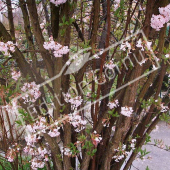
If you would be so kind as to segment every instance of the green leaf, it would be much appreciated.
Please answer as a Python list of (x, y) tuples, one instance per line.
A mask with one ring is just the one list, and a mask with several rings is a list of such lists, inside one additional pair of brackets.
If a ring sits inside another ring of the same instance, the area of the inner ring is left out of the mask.
[(146, 170), (150, 170), (148, 166), (147, 165)]

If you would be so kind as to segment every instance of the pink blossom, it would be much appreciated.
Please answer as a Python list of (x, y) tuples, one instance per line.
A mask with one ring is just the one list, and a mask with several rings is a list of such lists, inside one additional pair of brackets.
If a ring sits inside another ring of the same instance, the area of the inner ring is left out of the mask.
[(67, 115), (69, 116), (69, 120), (70, 124), (71, 124), (76, 128), (75, 131), (78, 132), (84, 129), (86, 124), (87, 124), (87, 121), (82, 119), (81, 116), (75, 113)]
[(96, 148), (97, 146), (101, 141), (102, 139), (103, 138), (99, 136), (99, 137), (96, 136), (93, 140), (92, 138), (93, 143), (95, 146)]
[(68, 148), (64, 148), (63, 151), (64, 155), (69, 156), (73, 155), (72, 154), (71, 150)]
[(80, 106), (83, 100), (82, 101), (81, 96), (77, 96), (73, 98), (71, 96), (69, 93), (65, 93), (67, 94), (63, 94), (65, 102), (72, 104), (71, 105), (72, 110), (74, 110)]
[(45, 25), (44, 23), (41, 23), (40, 26), (41, 29), (44, 29)]
[(5, 106), (2, 107), (8, 111), (8, 112), (12, 114), (13, 113), (17, 113), (18, 111), (19, 105), (18, 107), (17, 100), (13, 100), (12, 99), (11, 104), (8, 104)]
[(55, 6), (57, 6), (66, 2), (68, 0), (50, 0), (51, 3), (55, 4)]
[(119, 104), (118, 100), (114, 100), (113, 102), (109, 102), (108, 105), (109, 109), (113, 109), (118, 107), (119, 105)]
[(130, 53), (131, 48), (131, 44), (130, 43), (126, 41), (126, 42), (121, 44), (120, 49), (121, 50), (126, 51), (126, 49), (127, 47)]
[(121, 114), (128, 117), (132, 117), (131, 116), (133, 112), (133, 111), (132, 107), (121, 107)]
[(141, 48), (143, 48), (140, 50), (144, 51), (143, 44), (142, 45), (142, 40), (140, 38), (137, 42), (136, 47)]
[(46, 163), (40, 160), (37, 159), (39, 158), (34, 157), (31, 161), (31, 167), (33, 170), (37, 170), (39, 168), (44, 168), (45, 164)]
[(161, 104), (161, 112), (166, 112), (170, 109), (169, 108), (168, 106), (163, 106), (165, 105)]
[(13, 70), (11, 74), (13, 79), (17, 81), (18, 79), (21, 75), (20, 71), (18, 72), (17, 72)]
[(115, 61), (111, 60), (110, 59), (109, 63), (105, 64), (105, 67), (111, 70), (116, 66), (113, 62)]
[(151, 27), (155, 29), (157, 31), (159, 31), (164, 25), (166, 23), (165, 18), (164, 16), (160, 15), (152, 15), (151, 22)]
[(120, 0), (116, 0), (113, 2), (115, 2), (114, 6), (114, 10), (117, 10), (119, 8), (120, 4)]
[(152, 42), (147, 41), (146, 45), (148, 49), (148, 50), (152, 50), (151, 49)]
[(58, 128), (51, 130), (53, 131), (49, 130), (51, 131), (47, 134), (50, 135), (52, 137), (56, 137), (60, 135), (60, 132), (57, 130), (61, 129), (58, 127)]
[(14, 52), (15, 52), (15, 43), (14, 45), (12, 41), (8, 41), (7, 43), (1, 42), (0, 43), (0, 52), (1, 50), (4, 54), (5, 55), (9, 55), (9, 51)]
[(160, 14), (164, 16), (165, 17), (165, 21), (166, 23), (169, 22), (170, 18), (170, 4), (165, 7), (160, 7), (159, 10)]
[(166, 54), (165, 57), (168, 58), (169, 58), (170, 55), (168, 54)]
[(24, 83), (24, 86), (20, 89), (24, 92), (28, 91), (29, 92), (23, 95), (25, 96), (21, 97), (26, 101), (24, 102), (34, 102), (41, 96), (41, 92), (39, 90), (39, 86), (38, 84), (37, 86), (35, 82), (30, 82), (32, 83)]
[(30, 146), (34, 145), (35, 142), (36, 144), (37, 139), (36, 134), (30, 135), (32, 134), (27, 134), (29, 135), (25, 137), (25, 139), (27, 143), (27, 145), (31, 145)]
[(158, 15), (152, 15), (151, 22), (151, 27), (155, 29), (157, 31), (159, 31), (164, 25), (166, 23), (170, 21), (170, 4), (165, 7), (160, 7), (159, 10), (160, 14)]
[(43, 45), (46, 50), (52, 50), (55, 57), (62, 57), (62, 55), (67, 54), (69, 51), (68, 46), (63, 46), (60, 44), (54, 41), (52, 37), (50, 37), (49, 42), (44, 42), (44, 45)]

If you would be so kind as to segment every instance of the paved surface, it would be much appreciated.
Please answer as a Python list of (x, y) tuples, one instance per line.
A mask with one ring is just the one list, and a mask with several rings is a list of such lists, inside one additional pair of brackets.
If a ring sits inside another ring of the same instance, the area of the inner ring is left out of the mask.
[[(151, 151), (150, 152), (146, 157), (147, 158), (148, 156), (152, 157), (150, 159), (140, 160), (135, 160), (133, 163), (133, 165), (137, 168), (132, 167), (131, 170), (146, 170), (147, 165), (149, 168), (149, 170), (170, 170), (170, 152), (166, 151), (165, 151), (154, 146), (149, 145), (145, 145), (144, 147), (143, 145), (143, 150), (145, 147), (147, 151)], [(151, 134), (151, 138), (153, 145), (154, 143), (154, 139), (159, 139), (164, 141), (164, 145), (166, 145), (170, 146), (170, 125), (166, 125), (164, 122), (160, 122), (158, 125), (158, 129), (153, 131)]]

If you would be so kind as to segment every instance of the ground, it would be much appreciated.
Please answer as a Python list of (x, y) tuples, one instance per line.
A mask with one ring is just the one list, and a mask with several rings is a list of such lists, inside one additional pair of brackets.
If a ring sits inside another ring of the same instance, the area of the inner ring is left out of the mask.
[[(145, 147), (147, 151), (151, 151), (150, 152), (147, 157), (149, 156), (151, 157), (150, 159), (146, 159), (142, 161), (143, 160), (135, 160), (133, 163), (134, 167), (131, 167), (131, 170), (146, 170), (147, 165), (149, 169), (150, 170), (170, 170), (170, 152), (166, 151), (162, 149), (160, 149), (154, 146), (149, 145), (145, 145), (144, 147), (143, 145), (143, 150)], [(170, 125), (165, 125), (167, 124), (163, 122), (159, 122), (158, 127), (159, 127), (156, 131), (156, 128), (151, 134), (152, 142), (154, 145), (154, 139), (159, 139), (164, 141), (164, 145), (166, 145), (170, 146)]]

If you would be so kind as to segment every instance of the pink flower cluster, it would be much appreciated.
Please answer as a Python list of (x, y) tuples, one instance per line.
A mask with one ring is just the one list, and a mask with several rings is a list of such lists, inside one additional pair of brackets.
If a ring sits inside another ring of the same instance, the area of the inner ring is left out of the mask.
[(0, 43), (0, 51), (4, 53), (4, 55), (9, 55), (9, 51), (14, 52), (15, 52), (15, 43), (14, 45), (12, 41), (8, 41), (7, 43), (1, 42)]
[(117, 65), (114, 64), (114, 60), (110, 60), (109, 62), (105, 64), (105, 67), (111, 70)]
[(158, 31), (163, 27), (165, 23), (169, 22), (170, 18), (170, 4), (165, 7), (160, 7), (159, 10), (160, 14), (158, 15), (152, 15), (151, 22), (151, 27), (155, 29), (157, 31)]
[[(29, 133), (28, 134), (25, 138), (26, 144), (28, 145), (24, 148), (24, 152), (31, 156), (32, 157), (31, 164), (31, 168), (34, 170), (38, 169), (39, 168), (43, 168), (45, 164), (45, 161), (48, 161), (50, 156), (51, 156), (51, 151), (47, 148), (49, 148), (48, 144), (42, 145), (44, 146), (37, 147), (39, 139), (40, 141), (44, 133), (47, 133), (47, 131), (57, 128), (56, 124), (55, 122), (52, 126), (47, 123), (45, 117), (39, 117), (37, 121), (33, 124), (31, 125), (27, 125), (26, 128), (27, 129)], [(54, 138), (54, 134), (52, 134), (52, 135), (48, 133), (52, 138), (53, 136)]]
[(116, 0), (113, 2), (115, 2), (114, 6), (114, 10), (117, 10), (119, 8), (120, 4), (120, 0)]
[(31, 167), (33, 170), (37, 170), (39, 168), (44, 168), (45, 162), (46, 161), (48, 161), (50, 156), (51, 156), (51, 151), (44, 146), (42, 147), (43, 146), (36, 148), (38, 147), (33, 147), (27, 146), (24, 148), (24, 152), (30, 155), (31, 157), (32, 155), (31, 163)]
[(81, 96), (77, 96), (73, 98), (72, 99), (71, 94), (67, 93), (65, 94), (63, 94), (65, 102), (72, 104), (71, 105), (72, 110), (74, 110), (78, 108), (81, 104), (83, 100), (82, 101)]
[(11, 74), (13, 79), (17, 81), (20, 76), (21, 76), (21, 72), (19, 71), (17, 72), (14, 70), (13, 69)]
[[(111, 158), (115, 159), (116, 162), (118, 162), (129, 155), (130, 152), (128, 151), (126, 151), (126, 145), (122, 144), (124, 145), (121, 145), (116, 149), (113, 150), (117, 152), (116, 155)], [(136, 139), (131, 139), (130, 144), (129, 148), (130, 147), (133, 151), (135, 149), (136, 141)]]
[(6, 109), (7, 112), (13, 114), (18, 112), (18, 108), (19, 106), (17, 104), (17, 100), (13, 100), (12, 99), (11, 104), (8, 104), (4, 106), (1, 107), (4, 109)]
[(132, 148), (133, 151), (135, 149), (136, 141), (136, 139), (132, 139), (130, 143), (130, 147)]
[(113, 109), (118, 107), (119, 105), (119, 101), (117, 100), (112, 101), (114, 102), (109, 102), (107, 106), (110, 108), (108, 109)]
[(0, 10), (3, 8), (4, 4), (4, 2), (0, 1)]
[[(56, 137), (60, 135), (59, 129), (61, 128), (58, 126), (58, 122), (57, 121), (52, 124), (52, 126), (50, 126), (50, 125), (46, 123), (46, 121), (45, 117), (42, 117), (38, 120), (40, 121), (36, 121), (33, 125), (27, 125), (27, 130), (32, 133), (37, 133), (41, 134), (42, 133), (46, 133), (46, 131), (50, 131), (48, 133), (48, 135), (52, 137)], [(37, 141), (35, 139), (34, 141), (34, 136), (32, 136), (32, 139), (30, 139), (30, 136), (28, 137), (26, 137), (26, 141), (28, 141), (30, 143), (28, 140), (28, 138), (31, 140), (32, 140), (33, 143)]]
[(41, 92), (39, 90), (39, 86), (35, 84), (37, 83), (34, 82), (30, 82), (32, 83), (24, 83), (24, 86), (21, 88), (22, 92), (27, 92), (26, 95), (25, 93), (23, 97), (22, 97), (25, 101), (26, 102), (34, 102), (41, 96)]
[(76, 113), (71, 114), (67, 115), (69, 116), (69, 120), (70, 124), (71, 124), (75, 127), (73, 128), (77, 128), (74, 130), (77, 132), (79, 132), (84, 129), (86, 124), (87, 124), (87, 121), (82, 119), (82, 117)]
[(130, 54), (131, 47), (131, 44), (130, 43), (126, 41), (126, 42), (121, 44), (120, 49), (121, 50), (126, 51), (127, 48)]
[(55, 4), (55, 6), (57, 6), (66, 2), (68, 0), (50, 0), (51, 3)]
[(71, 148), (62, 148), (61, 152), (65, 155), (70, 157), (72, 154), (71, 150), (69, 149)]
[(55, 42), (52, 37), (50, 37), (49, 42), (44, 42), (44, 45), (43, 45), (46, 50), (50, 50), (53, 51), (54, 56), (57, 57), (62, 57), (62, 55), (67, 54), (69, 51), (68, 46), (63, 46), (60, 44)]
[(131, 116), (133, 112), (133, 111), (132, 107), (121, 107), (121, 114), (128, 117), (132, 117)]
[(91, 136), (92, 142), (96, 148), (98, 144), (102, 141), (102, 137), (98, 134), (96, 133), (98, 132), (94, 131)]
[(169, 107), (167, 106), (162, 105), (164, 104), (159, 105), (161, 106), (161, 112), (167, 112), (169, 109)]
[(59, 129), (61, 128), (59, 127), (54, 127), (56, 128), (52, 128), (49, 132), (48, 135), (52, 137), (56, 137), (60, 135)]
[(129, 153), (130, 152), (126, 151), (126, 145), (123, 144), (123, 145), (119, 147), (116, 149), (113, 150), (117, 152), (117, 154), (111, 158), (115, 159), (115, 162), (118, 162), (127, 156)]
[(15, 158), (17, 153), (20, 149), (19, 145), (16, 143), (13, 145), (11, 146), (13, 147), (9, 147), (8, 151), (7, 149), (6, 157), (9, 162), (13, 162)]

